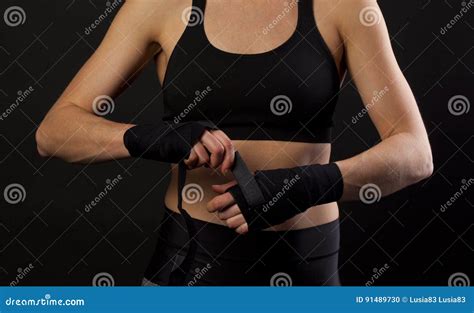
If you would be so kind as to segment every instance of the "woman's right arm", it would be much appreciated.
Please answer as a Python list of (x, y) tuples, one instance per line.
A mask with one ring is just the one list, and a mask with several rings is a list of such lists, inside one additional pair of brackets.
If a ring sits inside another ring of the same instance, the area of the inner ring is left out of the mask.
[(126, 130), (134, 125), (113, 122), (95, 114), (93, 106), (94, 100), (106, 97), (114, 98), (129, 85), (133, 79), (160, 48), (154, 40), (164, 9), (160, 7), (165, 1), (156, 1), (128, 0), (119, 11), (102, 42), (98, 48), (76, 75), (60, 97), (49, 111), (36, 132), (36, 137), (38, 152), (43, 156), (54, 156), (69, 162), (97, 162), (128, 157), (129, 153), (123, 142), (123, 136)]

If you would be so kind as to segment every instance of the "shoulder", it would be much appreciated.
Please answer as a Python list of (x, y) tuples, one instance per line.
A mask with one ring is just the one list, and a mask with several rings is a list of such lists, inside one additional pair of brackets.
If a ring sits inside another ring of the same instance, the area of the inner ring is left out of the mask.
[(320, 20), (320, 22), (331, 23), (341, 30), (350, 30), (350, 29), (364, 24), (371, 23), (373, 19), (379, 21), (382, 16), (378, 5), (377, 0), (313, 0), (314, 4), (315, 12)]
[(377, 0), (338, 0), (334, 1), (326, 0), (320, 0), (321, 3), (325, 5), (337, 14), (340, 18), (353, 16), (358, 14), (362, 9), (369, 7), (378, 7), (378, 3)]
[(167, 24), (170, 18), (174, 19), (177, 16), (181, 16), (183, 11), (188, 7), (192, 5), (192, 0), (175, 0), (171, 1), (167, 0), (122, 0), (123, 4), (120, 10), (119, 14), (125, 15), (129, 19), (131, 24), (130, 26), (133, 27), (133, 24), (143, 30), (149, 31), (154, 36), (159, 35), (159, 34)]
[(373, 27), (377, 29), (377, 27), (375, 27), (383, 22), (383, 16), (378, 4), (377, 0), (341, 0), (332, 2), (332, 9), (333, 15), (335, 15), (334, 20), (341, 34), (345, 37), (349, 36), (353, 33), (362, 31), (366, 31)]

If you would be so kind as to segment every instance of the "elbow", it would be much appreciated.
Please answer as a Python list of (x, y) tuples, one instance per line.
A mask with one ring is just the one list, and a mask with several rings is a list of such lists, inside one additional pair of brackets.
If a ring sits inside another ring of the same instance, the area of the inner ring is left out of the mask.
[(49, 127), (45, 121), (43, 121), (38, 128), (35, 133), (36, 148), (38, 153), (40, 157), (57, 157), (68, 163), (73, 163), (75, 160), (69, 158), (63, 155), (58, 147), (60, 147), (60, 142), (55, 134), (58, 131), (54, 128)]
[(79, 161), (71, 156), (63, 155), (58, 147), (59, 145), (54, 141), (54, 137), (49, 129), (42, 123), (37, 129), (35, 134), (36, 146), (38, 154), (42, 157), (56, 157), (68, 163), (76, 163)]
[(35, 133), (35, 136), (36, 146), (38, 154), (42, 157), (47, 157), (52, 155), (48, 152), (48, 137), (45, 128), (42, 123), (38, 128)]
[(420, 181), (428, 178), (433, 174), (434, 166), (431, 157), (421, 160), (419, 163), (419, 167), (417, 181)]
[(79, 163), (83, 161), (80, 154), (76, 153), (77, 149), (71, 151), (71, 145), (66, 143), (72, 139), (64, 129), (64, 121), (69, 117), (58, 116), (56, 112), (52, 112), (50, 111), (36, 130), (35, 135), (36, 148), (40, 157), (53, 157), (58, 158), (67, 163)]
[(410, 183), (413, 184), (428, 178), (433, 174), (434, 167), (431, 149), (428, 144), (427, 148), (420, 149), (418, 150), (414, 159), (408, 160), (412, 165), (410, 172), (411, 172), (410, 179)]

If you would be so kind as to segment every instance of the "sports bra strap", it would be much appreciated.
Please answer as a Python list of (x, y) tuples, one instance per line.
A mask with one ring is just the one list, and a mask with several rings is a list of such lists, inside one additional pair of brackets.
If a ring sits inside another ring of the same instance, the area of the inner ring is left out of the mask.
[(316, 28), (316, 23), (314, 15), (313, 2), (313, 0), (291, 0), (294, 1), (298, 1), (299, 3), (299, 23), (300, 31), (306, 34), (307, 33), (315, 28)]

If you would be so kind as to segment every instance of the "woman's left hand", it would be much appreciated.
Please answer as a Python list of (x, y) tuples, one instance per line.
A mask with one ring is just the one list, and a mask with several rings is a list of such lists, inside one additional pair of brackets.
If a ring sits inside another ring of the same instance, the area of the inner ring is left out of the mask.
[(228, 227), (235, 230), (238, 234), (244, 234), (248, 232), (248, 225), (240, 209), (232, 196), (229, 192), (226, 192), (227, 189), (237, 184), (235, 180), (228, 183), (220, 185), (212, 185), (212, 189), (220, 195), (215, 197), (207, 203), (207, 208), (209, 212), (213, 213), (217, 212), (218, 218), (225, 222)]

